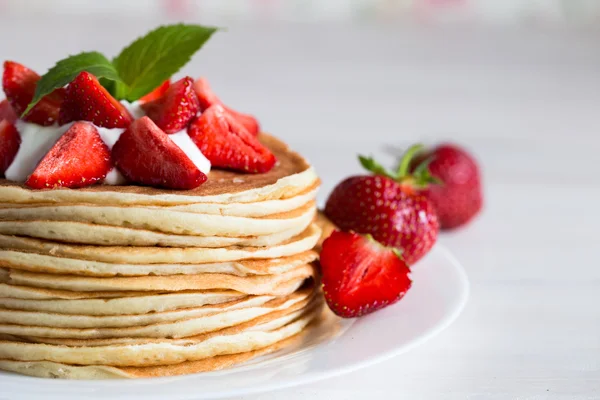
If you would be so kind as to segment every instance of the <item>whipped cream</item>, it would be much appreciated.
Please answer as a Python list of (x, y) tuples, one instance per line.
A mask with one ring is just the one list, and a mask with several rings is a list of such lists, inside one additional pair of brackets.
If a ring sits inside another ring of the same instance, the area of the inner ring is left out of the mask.
[(15, 126), (21, 137), (21, 143), (18, 151), (13, 161), (5, 172), (5, 177), (10, 180), (20, 182), (24, 182), (35, 169), (37, 165), (41, 160), (50, 150), (61, 136), (70, 128), (72, 124), (67, 124), (59, 127), (58, 125), (44, 126), (26, 122), (21, 120), (17, 120)]
[[(6, 178), (13, 181), (24, 182), (35, 169), (40, 161), (49, 151), (63, 134), (71, 127), (73, 123), (66, 124), (62, 126), (55, 125), (43, 126), (23, 121), (18, 119), (15, 126), (21, 137), (21, 145), (13, 161), (5, 173)], [(188, 134), (186, 128), (169, 136), (173, 141), (190, 159), (199, 170), (208, 175), (211, 168), (210, 162), (192, 141)], [(95, 126), (100, 136), (110, 150), (126, 129), (120, 128), (107, 128)], [(117, 168), (112, 168), (102, 183), (109, 185), (125, 185), (127, 181)], [(135, 119), (142, 118), (145, 114), (138, 101), (131, 103), (126, 101), (121, 101)]]

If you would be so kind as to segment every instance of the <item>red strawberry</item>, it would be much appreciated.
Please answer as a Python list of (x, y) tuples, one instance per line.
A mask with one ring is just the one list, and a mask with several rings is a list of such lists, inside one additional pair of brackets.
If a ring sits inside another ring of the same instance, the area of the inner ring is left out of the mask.
[[(4, 91), (8, 100), (14, 111), (17, 115), (21, 115), (26, 109), (33, 98), (37, 83), (41, 79), (38, 74), (23, 65), (9, 61), (4, 62), (3, 85)], [(58, 119), (59, 111), (64, 100), (65, 90), (60, 88), (42, 98), (36, 105), (23, 119), (26, 121), (46, 126), (51, 125)]]
[(82, 120), (91, 122), (98, 126), (108, 128), (126, 128), (134, 120), (128, 111), (121, 103), (111, 96), (105, 88), (101, 86), (97, 78), (88, 72), (83, 71), (67, 86), (65, 100), (60, 111), (59, 122), (62, 125), (72, 121)]
[(453, 229), (466, 223), (474, 217), (480, 210), (482, 206), (482, 192), (480, 171), (476, 161), (467, 151), (455, 145), (449, 144), (443, 144), (419, 156), (415, 161), (429, 160), (428, 168), (431, 175), (440, 179), (444, 185), (435, 185), (427, 188), (422, 192), (434, 205), (442, 229)]
[(190, 124), (188, 131), (191, 138), (201, 151), (210, 161), (212, 166), (252, 173), (261, 173), (269, 171), (274, 165), (276, 161), (275, 156), (252, 135), (238, 122), (219, 105), (214, 105), (205, 111)]
[(135, 183), (152, 186), (174, 189), (192, 189), (199, 186), (207, 180), (207, 176), (197, 168), (186, 154), (159, 128), (147, 117), (142, 117), (132, 123), (115, 144), (112, 151), (113, 162), (126, 178)]
[(196, 116), (200, 108), (198, 99), (193, 89), (193, 78), (187, 77), (176, 82), (170, 86), (163, 96), (154, 101), (143, 104), (142, 109), (146, 112), (147, 116), (155, 122), (158, 127), (168, 134), (175, 133), (185, 128), (191, 119)]
[(203, 111), (215, 104), (222, 105), (225, 110), (248, 130), (253, 135), (258, 135), (260, 128), (259, 124), (256, 118), (250, 115), (239, 112), (223, 104), (221, 100), (217, 97), (211, 89), (206, 79), (200, 77), (194, 84), (194, 88), (200, 102), (201, 111)]
[(111, 169), (110, 151), (94, 126), (86, 122), (75, 122), (44, 157), (26, 181), (26, 185), (32, 188), (37, 189), (60, 187), (79, 188), (94, 184), (102, 180)]
[(360, 158), (364, 167), (379, 175), (357, 176), (348, 178), (336, 186), (326, 203), (325, 212), (332, 222), (342, 229), (371, 235), (378, 241), (385, 245), (402, 249), (404, 258), (408, 264), (412, 265), (428, 252), (436, 242), (439, 226), (433, 205), (427, 198), (416, 191), (417, 188), (432, 181), (431, 177), (424, 173), (417, 175), (408, 175), (408, 164), (413, 156), (421, 147), (413, 146), (405, 155), (401, 168), (395, 173), (388, 172), (371, 158)]
[(1, 102), (0, 103), (0, 121), (4, 120), (8, 120), (10, 123), (14, 123), (18, 118), (12, 107), (9, 102), (6, 99)]
[(396, 249), (386, 248), (367, 235), (366, 237), (353, 232), (334, 231), (324, 242), (320, 256), (323, 290), (326, 301), (333, 312), (339, 316), (347, 318), (358, 317), (375, 311), (400, 300), (411, 287), (410, 269), (400, 256)]
[(171, 83), (170, 80), (165, 80), (163, 83), (151, 92), (140, 98), (139, 100), (141, 103), (145, 103), (156, 100), (157, 99), (164, 95), (169, 88)]
[(13, 161), (18, 151), (21, 142), (21, 138), (13, 123), (5, 119), (0, 122), (0, 177), (3, 177), (5, 172)]

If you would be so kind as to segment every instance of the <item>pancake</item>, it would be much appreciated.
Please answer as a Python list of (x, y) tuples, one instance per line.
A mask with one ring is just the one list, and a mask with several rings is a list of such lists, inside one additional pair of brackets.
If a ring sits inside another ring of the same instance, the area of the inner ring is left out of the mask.
[(196, 307), (170, 311), (141, 314), (113, 315), (106, 316), (74, 315), (54, 313), (13, 310), (0, 308), (0, 324), (12, 324), (38, 326), (44, 326), (64, 328), (89, 328), (142, 326), (188, 319), (206, 315), (240, 309), (248, 309), (262, 306), (267, 302), (274, 299), (274, 296), (246, 296), (239, 300), (221, 304)]
[[(315, 200), (320, 181), (316, 180), (309, 188), (293, 197), (288, 197), (277, 200), (268, 200), (259, 202), (247, 203), (230, 203), (226, 204), (214, 203), (200, 203), (170, 206), (158, 206), (167, 210), (204, 214), (225, 215), (247, 217), (261, 217), (285, 212), (294, 210), (310, 202)], [(157, 206), (149, 206), (149, 208), (157, 208)]]
[(267, 247), (281, 243), (299, 234), (306, 229), (307, 225), (299, 224), (295, 227), (288, 230), (268, 235), (258, 236), (233, 237), (178, 235), (148, 230), (118, 227), (77, 222), (61, 221), (0, 221), (0, 234), (31, 237), (69, 243), (108, 246), (149, 246), (172, 247), (211, 247), (209, 248), (236, 246), (257, 247)]
[[(305, 335), (306, 329), (298, 333), (275, 343), (255, 350), (240, 353), (221, 355), (194, 361), (185, 361), (177, 364), (161, 365), (145, 367), (130, 367), (103, 365), (90, 365), (86, 366), (60, 363), (49, 361), (21, 361), (5, 359), (0, 359), (0, 369), (38, 377), (70, 379), (104, 379), (127, 378), (143, 378), (171, 376), (219, 370), (244, 362), (256, 357), (274, 352), (284, 348), (289, 348), (301, 343)], [(243, 325), (238, 326), (237, 334), (249, 329), (253, 331), (271, 331), (287, 324), (303, 316), (295, 312), (258, 326), (243, 327)], [(320, 312), (320, 307), (304, 312), (310, 320), (309, 324), (313, 324), (318, 319)]]
[(69, 346), (78, 347), (97, 347), (110, 345), (164, 343), (179, 345), (187, 345), (199, 343), (213, 337), (229, 335), (247, 331), (269, 331), (282, 327), (303, 315), (317, 309), (322, 309), (323, 299), (313, 293), (310, 297), (297, 302), (287, 308), (269, 312), (252, 319), (220, 329), (191, 336), (180, 338), (129, 337), (118, 337), (83, 339), (45, 337), (25, 335), (14, 335), (0, 334), (0, 340)]
[[(28, 299), (0, 297), (0, 307), (7, 310), (16, 310), (33, 311), (74, 315), (99, 316), (132, 315), (163, 312), (197, 307), (210, 306), (237, 301), (254, 297), (242, 293), (229, 290), (217, 290), (213, 291), (186, 291), (163, 294), (140, 295), (136, 296), (111, 298), (69, 299)], [(266, 298), (274, 298), (274, 296), (260, 296)]]
[(274, 154), (278, 161), (275, 167), (267, 173), (242, 175), (236, 172), (213, 169), (207, 182), (193, 190), (179, 191), (129, 185), (125, 186), (115, 186), (99, 185), (76, 189), (61, 188), (49, 190), (32, 190), (23, 185), (5, 180), (0, 180), (0, 203), (81, 203), (111, 205), (152, 205), (156, 206), (207, 203), (229, 204), (234, 203), (253, 203), (265, 201), (292, 198), (318, 183), (318, 178), (314, 170), (302, 156), (290, 150), (287, 145), (274, 137), (266, 134), (261, 134), (260, 139)]
[[(71, 300), (90, 299), (101, 299), (106, 300), (120, 298), (130, 298), (151, 296), (156, 295), (165, 296), (169, 296), (174, 293), (191, 294), (199, 294), (214, 291), (199, 291), (191, 290), (175, 292), (153, 291), (145, 291), (141, 292), (131, 291), (75, 291), (52, 289), (14, 285), (4, 283), (0, 283), (0, 298), (40, 300), (55, 299)], [(299, 277), (272, 286), (273, 291), (281, 295), (287, 294), (293, 292), (303, 285), (305, 280)], [(236, 291), (227, 291), (234, 293)]]
[[(304, 308), (310, 303), (310, 298), (306, 298), (306, 294), (297, 294), (284, 298), (271, 300), (262, 306), (245, 309), (233, 310), (177, 321), (141, 326), (107, 328), (64, 328), (40, 326), (29, 326), (9, 324), (0, 324), (0, 333), (21, 337), (36, 336), (47, 338), (63, 338), (70, 342), (78, 339), (82, 340), (80, 348), (100, 347), (105, 348), (112, 345), (117, 338), (124, 338), (125, 343), (139, 337), (139, 345), (150, 344), (180, 346), (188, 346), (204, 342), (211, 339), (220, 339), (224, 337), (223, 329), (235, 326), (269, 314), (284, 311), (290, 312)], [(105, 339), (110, 343), (105, 346), (90, 346), (85, 340)], [(197, 338), (196, 336), (215, 331), (219, 331), (206, 340)], [(13, 358), (7, 354), (2, 352), (2, 344), (0, 340), (0, 358)], [(69, 361), (57, 359), (47, 359), (51, 361), (73, 363)], [(147, 341), (153, 338), (157, 341)], [(81, 363), (87, 363), (83, 359)], [(15, 358), (25, 360), (25, 358)], [(186, 360), (174, 361), (181, 362)]]
[[(227, 204), (213, 203), (200, 203), (177, 205), (163, 205), (159, 206), (147, 205), (143, 205), (144, 208), (169, 211), (175, 211), (199, 214), (234, 216), (247, 217), (260, 217), (292, 211), (301, 207), (315, 200), (320, 181), (316, 181), (313, 185), (297, 195), (289, 198), (250, 203), (231, 203)], [(26, 206), (28, 204), (9, 203), (0, 203), (0, 208), (9, 208), (17, 205)], [(59, 203), (46, 203), (46, 205), (65, 206), (78, 203), (70, 203), (63, 202)], [(132, 205), (112, 205), (121, 207), (134, 206)], [(33, 204), (28, 206), (39, 205), (43, 205), (43, 203)], [(80, 202), (79, 204), (90, 204)]]
[(138, 276), (151, 275), (156, 276), (186, 274), (217, 273), (222, 273), (240, 276), (255, 275), (269, 275), (286, 272), (300, 265), (313, 262), (319, 256), (314, 250), (306, 251), (290, 256), (268, 259), (260, 259), (198, 264), (118, 264), (76, 259), (9, 250), (0, 250), (0, 272), (3, 268), (35, 272), (104, 277), (117, 276)]
[[(275, 300), (274, 296), (247, 296), (242, 299), (220, 304), (203, 306), (170, 311), (141, 314), (114, 315), (106, 316), (72, 315), (57, 313), (38, 312), (0, 309), (0, 324), (14, 324), (30, 326), (39, 326), (63, 328), (122, 328), (160, 324), (225, 313), (235, 310), (253, 311), (265, 307), (266, 303)], [(290, 295), (279, 298), (277, 300), (293, 297), (301, 298), (310, 296), (314, 290), (311, 286)]]
[(190, 361), (164, 366), (142, 367), (118, 367), (103, 365), (86, 366), (58, 363), (46, 361), (28, 361), (0, 360), (0, 369), (34, 377), (67, 379), (92, 380), (130, 378), (148, 378), (173, 376), (222, 370), (248, 361), (254, 358), (272, 353), (293, 345), (299, 341), (302, 332), (289, 338), (257, 350), (240, 353), (217, 356), (196, 361)]
[(307, 226), (313, 220), (316, 211), (315, 202), (311, 201), (298, 209), (278, 214), (255, 218), (201, 214), (176, 211), (170, 211), (159, 208), (146, 208), (134, 206), (109, 206), (80, 204), (59, 206), (55, 205), (16, 205), (0, 209), (0, 220), (11, 221), (71, 221), (149, 230), (180, 235), (237, 237), (244, 236), (256, 236), (273, 234), (289, 230), (299, 226)]
[(114, 263), (148, 264), (199, 263), (222, 262), (249, 259), (256, 259), (275, 258), (288, 256), (311, 250), (320, 238), (320, 230), (316, 225), (312, 225), (301, 234), (278, 245), (266, 248), (253, 247), (203, 248), (169, 248), (147, 247), (102, 246), (71, 245), (39, 239), (24, 238), (14, 236), (0, 235), (0, 249), (23, 250), (43, 254), (86, 260)]
[(148, 276), (124, 277), (92, 277), (72, 275), (45, 274), (14, 270), (9, 270), (4, 282), (12, 285), (64, 290), (90, 292), (113, 291), (130, 291), (173, 292), (187, 290), (229, 289), (249, 294), (268, 294), (279, 295), (278, 288), (282, 283), (294, 280), (303, 280), (316, 276), (316, 269), (310, 264), (304, 264), (295, 267), (285, 272), (272, 275), (262, 275), (240, 276), (216, 273), (212, 274), (206, 273), (191, 275)]

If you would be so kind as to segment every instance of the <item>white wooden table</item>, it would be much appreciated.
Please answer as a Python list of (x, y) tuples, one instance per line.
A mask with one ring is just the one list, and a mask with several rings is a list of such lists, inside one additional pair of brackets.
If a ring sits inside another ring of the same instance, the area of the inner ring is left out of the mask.
[[(482, 162), (485, 176), (486, 206), (480, 218), (465, 230), (441, 236), (440, 242), (449, 247), (467, 270), (472, 286), (470, 302), (458, 320), (439, 336), (411, 352), (371, 368), (306, 386), (243, 399), (446, 399), (467, 400), (600, 399), (600, 250), (598, 228), (600, 224), (600, 59), (599, 32), (550, 31), (544, 32), (471, 29), (434, 30), (363, 27), (275, 26), (237, 26), (217, 35), (184, 71), (194, 76), (206, 75), (225, 100), (241, 109), (256, 112), (267, 129), (285, 139), (311, 159), (323, 178), (322, 201), (339, 180), (360, 170), (354, 154), (360, 152), (386, 156), (385, 148), (402, 147), (416, 140), (431, 142), (447, 138), (469, 146)], [(98, 49), (114, 55), (122, 45), (158, 22), (97, 16), (74, 21), (66, 18), (48, 20), (0, 17), (0, 58), (15, 59), (44, 72), (56, 58), (85, 49)]]

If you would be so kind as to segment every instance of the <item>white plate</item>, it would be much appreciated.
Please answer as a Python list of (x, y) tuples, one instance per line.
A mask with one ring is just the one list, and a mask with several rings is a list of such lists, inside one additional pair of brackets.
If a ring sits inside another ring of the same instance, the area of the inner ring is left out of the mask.
[(468, 296), (468, 280), (462, 268), (449, 252), (438, 245), (421, 261), (413, 269), (413, 287), (403, 299), (395, 305), (357, 320), (342, 320), (335, 317), (329, 318), (304, 341), (299, 347), (252, 361), (242, 366), (224, 371), (176, 377), (134, 380), (88, 381), (73, 381), (41, 379), (0, 372), (0, 399), (23, 399), (36, 398), (70, 400), (118, 399), (166, 399), (170, 400), (220, 398), (262, 392), (306, 383), (338, 375), (371, 365), (406, 351), (427, 340), (447, 327), (460, 313)]

